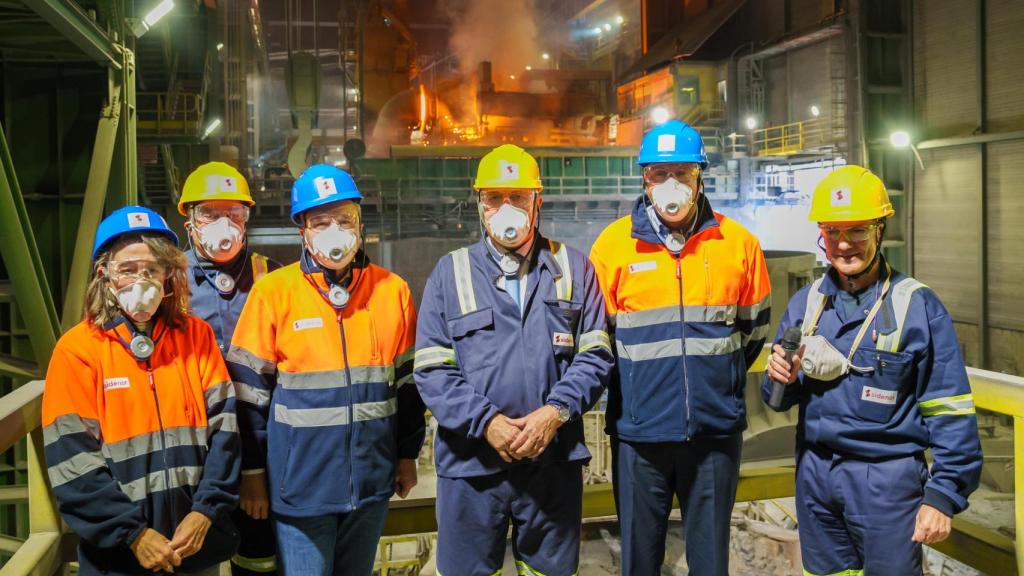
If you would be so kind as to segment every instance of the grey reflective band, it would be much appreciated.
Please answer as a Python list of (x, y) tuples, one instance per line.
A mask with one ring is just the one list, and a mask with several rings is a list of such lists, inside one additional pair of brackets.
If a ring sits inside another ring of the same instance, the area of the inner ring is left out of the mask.
[(877, 350), (893, 352), (898, 352), (906, 318), (914, 292), (921, 288), (927, 287), (923, 283), (908, 277), (899, 282), (892, 288), (891, 295), (894, 317), (896, 324), (896, 329), (888, 334), (879, 334), (876, 346)]
[(766, 296), (759, 302), (749, 306), (740, 306), (738, 309), (738, 318), (745, 320), (754, 320), (760, 313), (760, 312), (770, 307), (771, 303), (771, 296), (770, 294)]
[[(678, 338), (668, 340), (630, 345), (625, 345), (617, 340), (616, 347), (619, 355), (634, 362), (677, 357), (681, 356), (683, 352), (682, 340)], [(686, 340), (686, 356), (712, 356), (729, 354), (741, 348), (741, 334), (736, 332), (726, 338), (688, 338)]]
[(770, 326), (766, 324), (755, 327), (750, 333), (742, 332), (742, 343), (745, 345), (752, 340), (767, 339), (769, 332)]
[(274, 363), (259, 357), (247, 350), (241, 347), (231, 346), (226, 358), (227, 362), (238, 364), (245, 366), (260, 374), (273, 374), (276, 367)]
[[(679, 305), (675, 305), (644, 310), (617, 314), (614, 319), (617, 328), (638, 328), (669, 323), (678, 323), (680, 319)], [(710, 306), (684, 306), (683, 315), (686, 322), (721, 322), (730, 323), (734, 321), (737, 316), (737, 305), (712, 305)]]
[(552, 241), (549, 241), (549, 247), (555, 258), (560, 268), (560, 276), (555, 280), (556, 295), (559, 300), (572, 300), (572, 275), (568, 252), (564, 244)]
[(607, 332), (603, 330), (596, 330), (584, 333), (580, 337), (578, 343), (578, 352), (582, 353), (594, 347), (603, 347), (611, 351), (611, 345), (609, 336)]
[(813, 335), (817, 327), (817, 318), (824, 306), (825, 296), (821, 293), (820, 288), (824, 275), (815, 280), (810, 286), (805, 306), (805, 310), (803, 318), (803, 327), (802, 334), (805, 336)]
[[(291, 409), (281, 405), (275, 405), (275, 421), (295, 427), (313, 427), (345, 425), (349, 424), (348, 407), (315, 408), (301, 409)], [(377, 402), (357, 403), (352, 406), (353, 418), (355, 422), (386, 418), (396, 413), (397, 409), (397, 400), (393, 398), (385, 401)]]
[(456, 365), (456, 359), (454, 350), (450, 348), (438, 346), (426, 347), (416, 351), (414, 363), (414, 369), (419, 370), (430, 366), (442, 364)]
[[(202, 477), (203, 466), (181, 466), (168, 468), (165, 475), (164, 469), (152, 472), (141, 478), (127, 483), (120, 483), (121, 490), (133, 501), (137, 502), (145, 499), (149, 494), (164, 491), (170, 488), (189, 487), (197, 487)], [(167, 479), (171, 480), (168, 485)]]
[(80, 433), (88, 433), (96, 439), (101, 439), (101, 429), (98, 420), (81, 418), (78, 414), (66, 414), (58, 417), (49, 425), (43, 428), (44, 440), (44, 445), (49, 445), (58, 440), (62, 436), (70, 435)]
[(476, 311), (477, 307), (471, 274), (471, 269), (470, 256), (468, 248), (461, 248), (451, 253), (453, 260), (453, 266), (457, 295), (461, 312), (464, 315)]
[(225, 432), (238, 433), (239, 431), (237, 420), (237, 415), (233, 412), (221, 412), (209, 418), (208, 423), (208, 430), (212, 432)]
[(162, 437), (159, 431), (141, 434), (118, 442), (102, 444), (101, 449), (104, 457), (114, 462), (120, 462), (137, 456), (150, 454), (163, 449), (163, 443), (166, 439), (166, 448), (183, 447), (188, 446), (205, 447), (207, 443), (207, 427), (176, 427), (165, 429)]
[(106, 463), (100, 451), (92, 451), (90, 452), (81, 452), (63, 461), (52, 466), (48, 467), (48, 475), (50, 479), (52, 488), (55, 488), (72, 481), (87, 473), (97, 469), (106, 468)]
[(295, 373), (281, 371), (278, 375), (278, 383), (282, 388), (300, 390), (343, 388), (348, 385), (348, 376), (351, 375), (352, 385), (376, 383), (384, 383), (391, 384), (394, 380), (394, 366), (352, 366), (347, 376), (345, 369), (314, 372), (299, 372)]
[[(910, 277), (905, 277), (891, 287), (887, 295), (891, 299), (894, 315), (895, 328), (890, 334), (879, 334), (875, 346), (877, 351), (898, 352), (910, 305), (914, 293), (919, 289), (928, 287), (926, 285)], [(820, 291), (820, 286), (824, 276), (815, 281), (810, 288), (805, 309), (803, 335), (812, 335), (817, 326), (817, 319), (824, 307), (825, 296)], [(809, 324), (808, 318), (813, 319)]]
[(237, 400), (253, 405), (262, 407), (270, 405), (271, 395), (271, 391), (262, 389), (251, 386), (242, 382), (235, 382), (236, 394)]
[(233, 382), (229, 380), (212, 385), (204, 391), (204, 396), (207, 408), (212, 407), (221, 402), (231, 398), (235, 397), (235, 390)]

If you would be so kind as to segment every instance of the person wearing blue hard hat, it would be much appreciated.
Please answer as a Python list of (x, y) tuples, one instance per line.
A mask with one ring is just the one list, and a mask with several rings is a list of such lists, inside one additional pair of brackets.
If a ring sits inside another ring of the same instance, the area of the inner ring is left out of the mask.
[(699, 132), (683, 122), (673, 119), (650, 130), (642, 140), (638, 161), (642, 167), (644, 192), (637, 197), (631, 213), (606, 227), (594, 244), (591, 255), (615, 331), (618, 371), (608, 388), (607, 429), (612, 438), (614, 488), (622, 537), (622, 575), (658, 574), (664, 559), (667, 522), (676, 495), (684, 517), (687, 563), (692, 574), (728, 575), (730, 521), (737, 484), (743, 431), (746, 426), (744, 393), (747, 371), (763, 347), (770, 321), (770, 287), (765, 260), (757, 239), (740, 224), (714, 211), (703, 191), (703, 177), (709, 163)]
[(218, 565), (233, 555), (240, 539), (229, 517), (238, 503), (239, 445), (234, 389), (210, 325), (190, 314), (186, 258), (177, 246), (178, 238), (159, 214), (142, 206), (127, 206), (114, 211), (97, 228), (93, 250), (94, 274), (86, 289), (85, 319), (65, 333), (56, 345), (48, 368), (43, 403), (45, 452), (51, 484), (62, 516), (80, 537), (78, 556), (81, 574), (137, 575), (161, 571), (209, 576), (218, 573)]
[(371, 262), (361, 248), (363, 233), (359, 190), (349, 174), (333, 166), (315, 165), (304, 171), (292, 186), (291, 215), (303, 240), (300, 261), (271, 272), (254, 285), (237, 323), (227, 360), (238, 390), (243, 452), (242, 502), (269, 510), (274, 521), (278, 545), (278, 570), (287, 575), (371, 574), (391, 495), (406, 497), (417, 481), (416, 460), (425, 434), (424, 405), (411, 381), (416, 320), (410, 289), (402, 278)]

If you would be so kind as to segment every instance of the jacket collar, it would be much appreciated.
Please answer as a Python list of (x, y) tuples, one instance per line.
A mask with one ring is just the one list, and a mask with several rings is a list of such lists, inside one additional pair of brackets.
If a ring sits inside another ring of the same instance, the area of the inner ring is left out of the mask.
[[(545, 268), (556, 278), (561, 277), (562, 271), (552, 252), (552, 242), (544, 237), (538, 229), (535, 233), (535, 239), (533, 247), (528, 257), (529, 265), (528, 269), (531, 273), (535, 268)], [(486, 235), (475, 244), (470, 247), (471, 258), (481, 270), (495, 281), (504, 274), (492, 256), (493, 248), (488, 245)]]
[[(660, 230), (655, 230), (651, 221), (647, 214), (647, 207), (650, 203), (646, 194), (641, 194), (634, 202), (631, 213), (631, 237), (652, 244), (662, 245), (662, 234), (668, 234), (668, 228), (659, 222)], [(699, 196), (696, 206), (698, 211), (691, 238), (708, 229), (719, 226), (710, 203), (703, 191)]]

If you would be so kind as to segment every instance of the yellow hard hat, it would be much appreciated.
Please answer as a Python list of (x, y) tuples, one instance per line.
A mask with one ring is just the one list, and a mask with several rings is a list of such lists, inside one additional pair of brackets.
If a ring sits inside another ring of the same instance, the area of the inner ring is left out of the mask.
[(539, 167), (537, 161), (523, 149), (515, 145), (507, 144), (495, 148), (480, 160), (474, 185), (474, 189), (478, 191), (484, 189), (521, 189), (542, 190)]
[(830, 172), (817, 186), (813, 194), (809, 220), (816, 222), (853, 222), (874, 220), (891, 216), (895, 213), (882, 180), (866, 168), (854, 165), (847, 165)]
[(244, 177), (237, 169), (223, 162), (209, 162), (198, 167), (186, 178), (178, 204), (178, 212), (183, 215), (188, 215), (187, 209), (190, 204), (207, 201), (218, 200), (238, 201), (249, 206), (255, 205), (247, 182)]

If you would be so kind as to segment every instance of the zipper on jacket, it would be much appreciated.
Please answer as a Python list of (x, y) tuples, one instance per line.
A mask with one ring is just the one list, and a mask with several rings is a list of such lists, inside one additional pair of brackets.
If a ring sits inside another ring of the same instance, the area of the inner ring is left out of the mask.
[(154, 374), (150, 360), (145, 361), (149, 384), (154, 398), (160, 434), (160, 451), (163, 464), (163, 473), (165, 480), (165, 492), (169, 501), (168, 512), (172, 517), (172, 524), (174, 524), (173, 520), (173, 516), (175, 512), (173, 492), (170, 481), (169, 463), (167, 459), (166, 450), (167, 445), (165, 429), (163, 424), (158, 394), (156, 388)]
[(342, 311), (337, 311), (337, 318), (340, 329), (340, 334), (342, 346), (344, 369), (346, 380), (346, 384), (349, 393), (348, 410), (349, 433), (348, 458), (350, 466), (350, 498), (353, 512), (357, 509), (357, 501), (354, 480), (356, 469), (353, 454), (354, 456), (353, 444), (355, 424), (354, 417), (353, 395), (354, 391), (347, 351), (347, 346)]
[(688, 384), (686, 365), (685, 320), (684, 287), (681, 266), (681, 251), (679, 255), (675, 255), (676, 265), (676, 276), (678, 280), (679, 295), (680, 329), (681, 351), (682, 349), (681, 360), (683, 368), (683, 380), (685, 396), (685, 412), (686, 416), (685, 427), (685, 440), (689, 442), (690, 436), (690, 390)]

